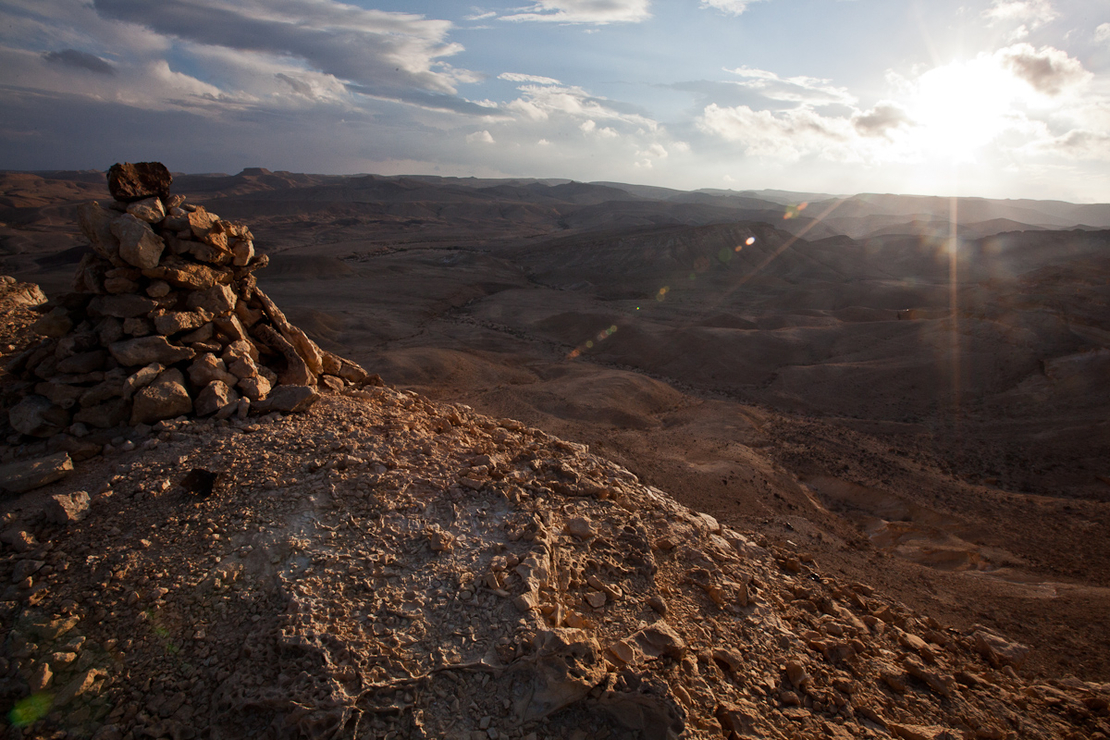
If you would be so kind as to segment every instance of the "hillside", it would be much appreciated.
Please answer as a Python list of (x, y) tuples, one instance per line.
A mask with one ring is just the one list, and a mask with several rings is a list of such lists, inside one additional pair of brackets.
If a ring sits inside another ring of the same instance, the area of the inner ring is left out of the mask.
[[(34, 458), (48, 471), (31, 492), (1, 499), (4, 591), (3, 696), (41, 723), (17, 736), (207, 736), (652, 737), (712, 737), (1095, 737), (1105, 732), (1110, 580), (1106, 397), (1108, 232), (1023, 230), (961, 241), (953, 267), (945, 240), (903, 229), (865, 240), (780, 230), (781, 221), (699, 222), (704, 203), (651, 202), (648, 190), (612, 202), (614, 184), (322, 178), (256, 170), (205, 180), (197, 199), (165, 194), (132, 203), (29, 205), (4, 227), (4, 266), (42, 279), (51, 303), (29, 282), (3, 281), (5, 398), (4, 481)], [(417, 204), (430, 218), (369, 221), (359, 213)], [(285, 417), (265, 396), (270, 392), (316, 405)], [(132, 351), (141, 347), (162, 358), (149, 367)], [(83, 174), (65, 187), (91, 187)]]

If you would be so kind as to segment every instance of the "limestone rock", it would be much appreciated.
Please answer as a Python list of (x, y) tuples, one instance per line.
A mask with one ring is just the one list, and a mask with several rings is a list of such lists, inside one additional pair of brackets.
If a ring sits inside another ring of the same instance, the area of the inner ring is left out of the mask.
[(81, 409), (74, 414), (74, 422), (101, 429), (109, 429), (126, 422), (130, 416), (130, 404), (126, 398), (115, 398), (98, 404)]
[(995, 667), (1000, 667), (1008, 665), (1018, 669), (1022, 666), (1029, 652), (1029, 648), (1019, 643), (1009, 641), (985, 628), (977, 626), (972, 635), (975, 645), (975, 649)]
[(194, 311), (172, 311), (154, 317), (154, 326), (157, 333), (166, 336), (177, 334), (183, 331), (196, 329), (208, 323), (208, 317), (205, 313)]
[(235, 386), (252, 402), (256, 402), (266, 398), (270, 392), (272, 385), (265, 377), (259, 376), (260, 377), (243, 378)]
[(210, 213), (202, 206), (197, 206), (195, 210), (188, 214), (188, 226), (194, 239), (201, 239), (207, 236), (213, 225), (218, 221), (218, 217), (214, 214)]
[(289, 413), (299, 412), (308, 408), (319, 399), (319, 393), (313, 388), (309, 386), (281, 385), (272, 390), (264, 399), (252, 404), (252, 409), (260, 413), (268, 413), (274, 411)]
[(149, 224), (158, 224), (165, 218), (166, 212), (160, 199), (156, 197), (152, 197), (142, 200), (133, 202), (128, 205), (126, 209), (127, 213)]
[(143, 317), (156, 308), (157, 304), (151, 299), (135, 294), (125, 295), (99, 295), (90, 300), (88, 308), (89, 312), (93, 317), (134, 318)]
[(48, 499), (44, 512), (48, 520), (61, 524), (68, 524), (77, 522), (83, 519), (88, 513), (90, 502), (89, 494), (84, 491), (76, 491), (70, 494), (55, 494)]
[(155, 381), (135, 394), (133, 403), (131, 421), (132, 425), (143, 423), (150, 424), (165, 419), (172, 418), (193, 412), (193, 402), (185, 386), (184, 375), (174, 367), (162, 373)]
[(121, 202), (133, 202), (156, 196), (164, 199), (168, 197), (173, 178), (164, 164), (157, 162), (139, 162), (137, 163), (118, 163), (109, 168), (107, 175), (108, 187), (112, 197)]
[(229, 285), (217, 285), (206, 290), (194, 292), (189, 295), (186, 306), (191, 310), (203, 309), (213, 316), (223, 316), (232, 312), (236, 306), (237, 298), (234, 290)]
[(209, 266), (185, 261), (178, 257), (171, 256), (163, 259), (157, 266), (144, 270), (143, 275), (148, 278), (162, 280), (174, 287), (189, 290), (205, 290), (219, 284), (225, 284), (230, 282), (230, 275)]
[(238, 378), (227, 371), (224, 361), (211, 353), (203, 353), (196, 358), (188, 370), (189, 379), (192, 385), (197, 388), (204, 388), (215, 381), (220, 381), (229, 386), (233, 386), (238, 382)]
[(65, 410), (51, 402), (48, 398), (38, 395), (29, 395), (10, 409), (9, 414), (9, 421), (12, 427), (20, 433), (38, 437), (48, 437), (59, 432), (70, 423), (69, 415)]
[(40, 335), (55, 338), (62, 338), (73, 329), (73, 323), (64, 307), (58, 306), (37, 320), (31, 325), (31, 329)]
[(256, 336), (264, 343), (284, 356), (286, 362), (286, 366), (279, 376), (283, 384), (296, 386), (311, 385), (315, 383), (315, 378), (309, 367), (293, 345), (282, 335), (268, 325), (260, 325), (254, 331)]
[(118, 254), (119, 244), (118, 238), (111, 232), (111, 223), (117, 218), (119, 214), (101, 207), (96, 201), (92, 201), (78, 206), (78, 218), (81, 231), (89, 240), (94, 251), (102, 257), (110, 259)]
[(669, 625), (664, 620), (659, 620), (635, 633), (631, 638), (648, 657), (668, 657), (679, 661), (686, 652), (687, 648), (685, 640)]
[(164, 336), (149, 336), (115, 342), (109, 346), (109, 351), (120, 365), (127, 366), (143, 366), (155, 363), (165, 365), (170, 365), (185, 360), (192, 359), (197, 353), (191, 348), (171, 345)]
[(21, 493), (43, 486), (61, 479), (73, 471), (73, 462), (67, 453), (62, 452), (40, 458), (0, 466), (0, 487), (10, 492)]
[(128, 212), (111, 223), (111, 231), (119, 239), (119, 257), (127, 263), (143, 269), (148, 269), (157, 267), (166, 243), (153, 232), (149, 224)]
[(213, 380), (198, 394), (195, 406), (195, 411), (198, 416), (210, 416), (231, 404), (236, 404), (239, 399), (238, 394), (224, 382), (220, 380)]
[(157, 363), (151, 363), (128, 377), (124, 383), (122, 391), (122, 395), (126, 398), (130, 398), (135, 392), (148, 385), (164, 371), (165, 367)]
[(584, 698), (607, 672), (596, 641), (585, 632), (578, 629), (557, 628), (537, 635), (536, 641), (538, 650), (529, 684), (514, 706), (518, 722), (537, 721)]

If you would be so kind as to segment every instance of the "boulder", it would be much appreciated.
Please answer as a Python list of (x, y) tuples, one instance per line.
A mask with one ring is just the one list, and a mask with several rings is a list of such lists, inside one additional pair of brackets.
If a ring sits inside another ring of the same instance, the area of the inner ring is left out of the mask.
[(236, 385), (246, 398), (253, 402), (256, 402), (266, 398), (272, 387), (270, 381), (263, 377), (259, 377), (245, 378), (241, 379)]
[(164, 336), (149, 336), (115, 342), (109, 346), (109, 351), (119, 364), (125, 366), (143, 366), (155, 363), (166, 365), (171, 365), (181, 361), (192, 359), (197, 354), (193, 349), (186, 347), (178, 347), (170, 344)]
[(154, 325), (157, 333), (166, 336), (176, 334), (183, 331), (196, 329), (208, 323), (208, 316), (204, 313), (192, 311), (173, 311), (154, 317)]
[(59, 361), (56, 368), (58, 372), (69, 374), (83, 374), (90, 373), (103, 368), (108, 358), (108, 353), (104, 350), (99, 349), (91, 351), (78, 353)]
[(23, 434), (38, 437), (49, 437), (61, 431), (70, 423), (69, 413), (42, 395), (32, 394), (22, 400), (9, 410), (9, 421), (13, 429)]
[(0, 466), (0, 488), (13, 493), (21, 493), (41, 487), (61, 479), (74, 470), (73, 462), (67, 453), (61, 452), (46, 457)]
[(189, 290), (204, 290), (219, 284), (226, 284), (232, 279), (230, 274), (205, 265), (185, 261), (178, 257), (167, 257), (157, 266), (143, 271), (144, 276), (151, 279), (162, 280), (174, 287)]
[(129, 400), (122, 398), (115, 398), (96, 405), (83, 408), (74, 415), (74, 422), (102, 429), (110, 429), (127, 422), (130, 416), (131, 410)]
[(161, 237), (155, 234), (148, 223), (129, 213), (121, 216), (111, 223), (111, 231), (119, 240), (119, 257), (127, 263), (143, 269), (150, 269), (158, 266), (165, 244)]
[(190, 294), (187, 300), (187, 307), (191, 310), (203, 309), (213, 316), (221, 316), (231, 313), (236, 307), (237, 297), (233, 289), (226, 285), (217, 285), (203, 291), (198, 291)]
[(174, 367), (162, 373), (156, 380), (136, 393), (134, 397), (130, 422), (133, 426), (141, 423), (152, 424), (158, 421), (191, 413), (193, 409), (193, 402), (186, 388), (183, 374)]
[(1018, 669), (1022, 666), (1029, 652), (1029, 647), (1016, 642), (1012, 642), (980, 626), (976, 626), (972, 635), (976, 650), (996, 668), (1008, 665)]
[(188, 214), (188, 225), (192, 235), (196, 239), (202, 239), (207, 236), (212, 227), (218, 220), (218, 216), (208, 212), (203, 206), (197, 206), (195, 210)]
[(223, 381), (215, 380), (210, 383), (198, 394), (195, 406), (195, 411), (198, 416), (209, 416), (232, 404), (237, 404), (240, 396)]
[(73, 323), (66, 309), (58, 305), (48, 313), (39, 318), (31, 325), (31, 329), (40, 335), (55, 338), (62, 338), (73, 329)]
[(157, 162), (139, 162), (137, 163), (116, 163), (108, 170), (107, 177), (109, 191), (114, 199), (123, 202), (133, 202), (156, 196), (164, 199), (168, 197), (173, 178), (164, 164)]
[(239, 379), (228, 371), (223, 360), (210, 353), (204, 353), (197, 357), (188, 370), (190, 383), (196, 388), (205, 388), (214, 381), (220, 381), (230, 386), (234, 386)]
[(158, 224), (165, 218), (166, 213), (160, 198), (153, 197), (131, 203), (127, 207), (127, 213), (142, 221), (151, 224)]
[(88, 307), (89, 313), (94, 317), (133, 318), (143, 317), (157, 307), (156, 303), (151, 299), (135, 294), (125, 295), (98, 295), (91, 300)]
[(262, 414), (276, 411), (290, 413), (301, 412), (310, 407), (319, 398), (319, 394), (314, 387), (300, 385), (280, 385), (272, 390), (264, 399), (256, 402), (252, 398), (251, 410)]
[(88, 513), (90, 502), (89, 494), (84, 491), (76, 491), (69, 494), (55, 494), (48, 499), (44, 511), (46, 518), (51, 521), (58, 524), (68, 524), (77, 522), (83, 519)]
[(92, 201), (78, 206), (78, 218), (81, 231), (89, 240), (94, 251), (102, 257), (110, 259), (118, 254), (119, 244), (118, 238), (111, 232), (111, 224), (117, 218), (119, 214), (101, 207), (96, 201)]

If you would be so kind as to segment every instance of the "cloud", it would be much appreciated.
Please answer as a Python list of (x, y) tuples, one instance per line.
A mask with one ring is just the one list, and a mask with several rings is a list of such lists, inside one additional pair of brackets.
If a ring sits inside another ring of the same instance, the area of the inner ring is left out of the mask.
[(865, 113), (858, 113), (852, 117), (851, 122), (857, 132), (865, 136), (885, 136), (891, 131), (901, 126), (911, 125), (912, 121), (906, 112), (896, 104), (884, 102), (877, 105)]
[(1068, 159), (1084, 161), (1093, 160), (1110, 161), (1110, 134), (1087, 130), (1077, 129), (1046, 141), (1036, 141), (1026, 149), (1035, 154), (1046, 154), (1062, 156)]
[(1095, 39), (1101, 42), (1110, 40), (1110, 23), (1103, 23), (1096, 27), (1095, 34)]
[(564, 116), (586, 120), (600, 120), (620, 122), (654, 132), (658, 127), (657, 122), (638, 113), (621, 112), (607, 99), (591, 95), (579, 87), (554, 84), (527, 84), (517, 87), (522, 96), (502, 106), (504, 110), (533, 121), (545, 121), (552, 117)]
[(521, 11), (502, 16), (501, 20), (514, 21), (530, 21), (604, 25), (609, 23), (640, 22), (650, 18), (650, 0), (541, 0), (533, 5), (519, 10)]
[(805, 103), (818, 106), (836, 104), (852, 106), (857, 99), (848, 92), (846, 88), (831, 86), (830, 80), (806, 76), (783, 78), (772, 72), (744, 66), (727, 71), (740, 77), (740, 81), (730, 81), (730, 83), (755, 92), (766, 98), (784, 102)]
[(982, 13), (991, 23), (1013, 21), (1030, 24), (1034, 29), (1057, 18), (1058, 14), (1047, 0), (993, 0), (992, 6)]
[(296, 78), (283, 72), (279, 72), (274, 74), (275, 78), (289, 85), (295, 93), (308, 97), (314, 97), (311, 84)]
[(466, 136), (466, 141), (472, 144), (476, 143), (489, 144), (494, 144), (495, 140), (488, 130), (481, 131), (472, 133)]
[(274, 4), (253, 0), (158, 0), (94, 0), (94, 7), (101, 16), (141, 26), (163, 35), (194, 43), (299, 60), (308, 67), (351, 84), (353, 90), (374, 96), (423, 103), (424, 95), (409, 95), (410, 91), (448, 95), (455, 95), (457, 83), (474, 81), (473, 73), (452, 68), (442, 60), (463, 50), (461, 45), (446, 41), (451, 26), (449, 21), (430, 20), (416, 14), (365, 9), (331, 0), (283, 0)]
[(108, 62), (95, 55), (73, 49), (66, 49), (59, 52), (44, 52), (43, 57), (46, 61), (103, 75), (111, 76), (116, 74), (116, 68)]
[(738, 16), (742, 14), (753, 0), (702, 0), (700, 7), (703, 9), (716, 9), (727, 14)]
[(518, 83), (530, 83), (544, 85), (555, 85), (562, 84), (557, 80), (552, 78), (533, 75), (506, 72), (498, 75), (498, 79)]
[(611, 127), (606, 127), (598, 128), (595, 121), (588, 119), (578, 126), (584, 134), (597, 136), (604, 139), (610, 139), (619, 138), (619, 133)]
[(1025, 42), (1000, 50), (997, 54), (1005, 66), (1019, 78), (1025, 81), (1040, 93), (1051, 96), (1058, 96), (1068, 88), (1078, 86), (1090, 80), (1094, 76), (1084, 68), (1081, 62), (1061, 50), (1047, 46), (1036, 49)]
[(845, 118), (823, 116), (808, 108), (797, 108), (785, 111), (754, 110), (745, 105), (728, 108), (711, 103), (697, 120), (697, 128), (728, 141), (740, 143), (746, 154), (795, 161), (806, 155), (815, 154), (838, 161), (857, 161), (861, 158), (852, 151), (853, 125)]

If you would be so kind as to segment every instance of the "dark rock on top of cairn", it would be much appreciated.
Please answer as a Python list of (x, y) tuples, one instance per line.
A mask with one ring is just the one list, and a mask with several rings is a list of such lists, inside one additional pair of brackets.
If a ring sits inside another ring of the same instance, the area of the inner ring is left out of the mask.
[(44, 315), (31, 327), (46, 339), (17, 356), (6, 369), (18, 381), (9, 420), (12, 429), (31, 439), (47, 437), (58, 450), (94, 431), (125, 425), (150, 425), (180, 416), (243, 417), (250, 413), (303, 411), (317, 399), (320, 385), (335, 390), (381, 381), (353, 362), (323, 350), (289, 320), (257, 284), (253, 273), (268, 264), (268, 256), (256, 253), (251, 232), (244, 223), (227, 221), (168, 192), (170, 174), (161, 163), (115, 164), (108, 176), (115, 202), (83, 204), (77, 209), (81, 230), (91, 244), (76, 272), (73, 292), (55, 297), (37, 309)]
[(165, 199), (169, 197), (172, 177), (167, 168), (160, 162), (140, 162), (138, 163), (116, 163), (108, 171), (107, 176), (109, 191), (115, 200), (127, 203), (154, 197)]

